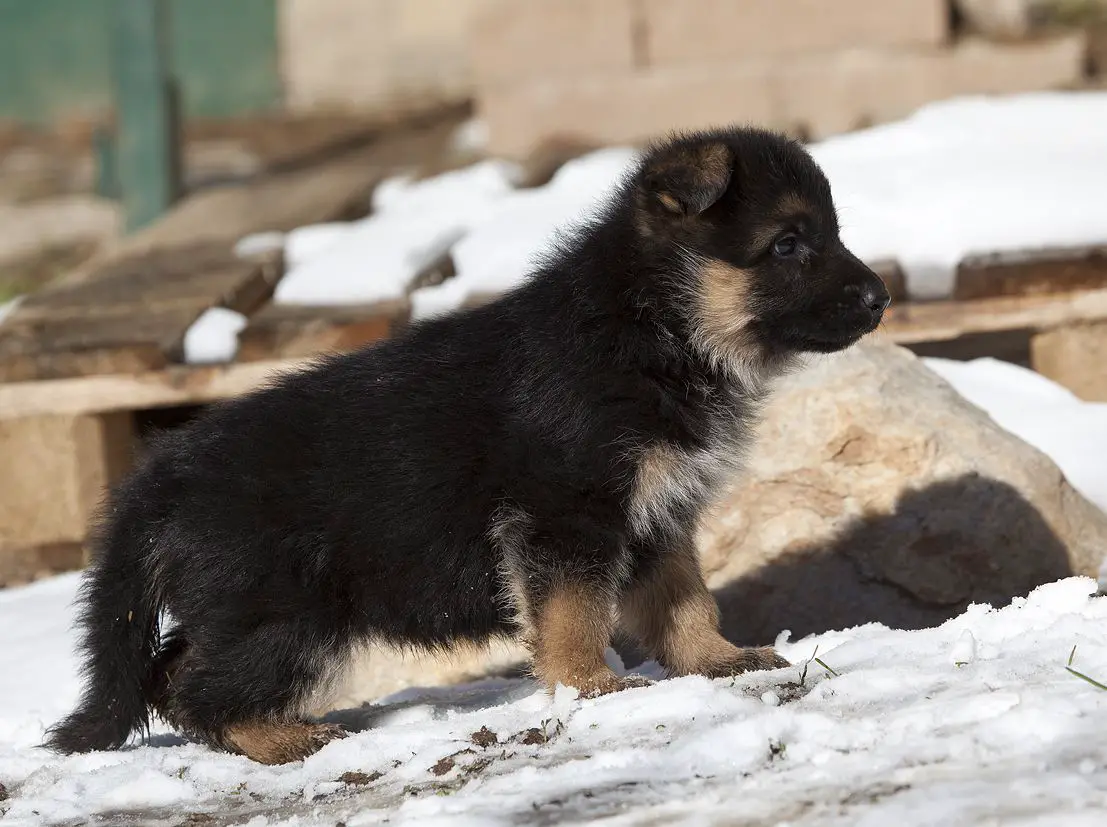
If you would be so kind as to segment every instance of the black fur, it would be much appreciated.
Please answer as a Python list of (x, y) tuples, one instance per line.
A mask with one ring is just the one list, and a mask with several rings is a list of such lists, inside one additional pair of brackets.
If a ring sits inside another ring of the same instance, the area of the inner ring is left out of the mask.
[[(84, 646), (88, 682), (79, 709), (49, 732), (49, 745), (66, 752), (118, 747), (156, 711), (181, 730), (221, 747), (223, 728), (243, 721), (295, 719), (305, 698), (355, 643), (367, 640), (432, 648), (520, 632), (504, 577), (505, 563), (526, 583), (525, 603), (533, 607), (559, 582), (579, 580), (615, 597), (653, 572), (672, 546), (686, 541), (717, 482), (667, 503), (664, 519), (635, 525), (630, 513), (637, 447), (662, 443), (684, 452), (738, 451), (770, 380), (800, 352), (841, 350), (875, 327), (888, 300), (883, 284), (841, 245), (829, 185), (803, 147), (769, 132), (732, 128), (680, 137), (650, 148), (600, 212), (556, 247), (526, 283), (491, 304), (411, 326), (397, 337), (277, 379), (269, 387), (211, 408), (200, 419), (162, 436), (142, 464), (110, 497), (84, 587)], [(726, 279), (709, 296), (702, 270), (720, 263), (734, 269), (734, 318), (748, 321), (726, 336), (705, 334), (704, 305), (718, 317)], [(173, 625), (164, 641), (157, 634), (163, 612)]]

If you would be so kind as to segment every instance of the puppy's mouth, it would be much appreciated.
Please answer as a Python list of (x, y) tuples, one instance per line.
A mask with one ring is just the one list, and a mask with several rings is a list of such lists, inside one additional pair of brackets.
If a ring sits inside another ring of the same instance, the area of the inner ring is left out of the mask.
[(847, 349), (855, 344), (878, 328), (881, 320), (879, 316), (862, 327), (842, 332), (833, 332), (825, 331), (811, 332), (805, 331), (795, 336), (795, 342), (801, 350), (812, 352), (831, 353)]

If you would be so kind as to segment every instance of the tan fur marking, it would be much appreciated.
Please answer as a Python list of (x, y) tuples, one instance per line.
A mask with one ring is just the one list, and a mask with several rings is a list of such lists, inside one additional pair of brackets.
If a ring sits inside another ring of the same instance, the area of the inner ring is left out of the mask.
[(637, 459), (634, 481), (628, 506), (632, 527), (639, 536), (648, 536), (669, 521), (671, 510), (677, 505), (701, 503), (711, 492), (711, 484), (717, 474), (719, 462), (707, 452), (689, 454), (665, 443), (654, 443), (642, 450)]
[(748, 311), (750, 273), (716, 259), (711, 259), (700, 268), (697, 296), (699, 322), (695, 337), (696, 343), (703, 353), (721, 367), (728, 368), (746, 382), (757, 384), (764, 356), (748, 328), (754, 317)]
[(760, 252), (768, 250), (770, 246), (784, 230), (783, 226), (774, 223), (760, 226), (753, 229), (751, 236), (750, 249)]
[(665, 208), (675, 213), (680, 213), (682, 210), (680, 203), (676, 198), (666, 193), (658, 193), (658, 199)]
[(770, 649), (742, 649), (729, 642), (720, 634), (718, 605), (710, 593), (703, 578), (694, 548), (689, 546), (671, 551), (653, 577), (630, 591), (620, 607), (620, 620), (624, 627), (638, 638), (651, 654), (673, 675), (701, 674), (714, 677), (734, 674), (752, 669), (775, 668), (787, 664)]
[(565, 584), (554, 589), (539, 609), (536, 626), (537, 637), (534, 647), (534, 670), (537, 677), (551, 690), (559, 683), (577, 688), (584, 695), (604, 694), (623, 688), (623, 683), (606, 664), (603, 653), (610, 641), (614, 623), (612, 606), (605, 595), (580, 584)]
[(223, 739), (230, 748), (260, 763), (272, 765), (288, 763), (302, 759), (314, 753), (332, 740), (345, 737), (345, 733), (340, 727), (324, 724), (312, 724), (300, 722), (279, 722), (257, 721), (228, 727), (223, 734)]
[[(805, 215), (810, 216), (818, 212), (809, 201), (796, 193), (790, 192), (781, 197), (777, 204), (776, 213), (781, 218), (790, 218)], [(772, 232), (779, 232), (779, 227)]]
[(534, 627), (532, 611), (527, 598), (526, 582), (520, 562), (526, 551), (526, 538), (530, 529), (531, 519), (522, 509), (504, 504), (494, 513), (488, 532), (489, 539), (501, 554), (499, 567), (502, 595), (511, 606), (521, 640), (528, 644), (534, 637)]

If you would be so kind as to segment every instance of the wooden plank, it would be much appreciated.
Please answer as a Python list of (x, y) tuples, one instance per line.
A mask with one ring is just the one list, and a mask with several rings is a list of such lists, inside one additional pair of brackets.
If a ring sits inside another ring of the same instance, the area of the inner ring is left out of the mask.
[(0, 420), (56, 414), (70, 415), (203, 404), (235, 396), (261, 386), (276, 373), (299, 369), (310, 364), (311, 359), (293, 359), (200, 367), (176, 366), (162, 370), (130, 375), (79, 376), (61, 379), (0, 383)]
[(953, 298), (960, 300), (968, 300), (992, 297), (1018, 295), (1038, 295), (1062, 292), (1107, 288), (1107, 245), (1043, 248), (1012, 251), (971, 256), (962, 261), (957, 270)]
[[(396, 168), (445, 150), (455, 122), (453, 118), (416, 124), (390, 134), (368, 146), (345, 151), (329, 161), (269, 174), (243, 185), (203, 190), (178, 203), (163, 220), (117, 243), (98, 258), (22, 304), (0, 329), (0, 381), (25, 381), (83, 374), (158, 369), (178, 359), (185, 330), (206, 308), (222, 305), (248, 312), (269, 296), (274, 275), (254, 263), (235, 260), (231, 249), (239, 239), (254, 232), (291, 229), (307, 224), (350, 218), (365, 213), (375, 182)], [(97, 322), (76, 322), (85, 317), (97, 317)]]
[[(0, 384), (0, 420), (50, 414), (76, 414), (200, 404), (237, 395), (262, 385), (275, 371), (295, 370), (311, 363), (310, 359), (291, 358), (235, 363), (224, 366), (194, 367), (183, 366), (133, 375), (79, 377), (46, 381), (29, 381)], [(903, 344), (952, 340), (964, 335), (1015, 330), (1047, 330), (1076, 322), (1107, 321), (1107, 289), (1048, 296), (1004, 297), (967, 302), (916, 302), (891, 306), (880, 334)]]
[(247, 326), (239, 335), (239, 349), (236, 359), (240, 362), (304, 357), (323, 352), (347, 350), (394, 335), (410, 318), (410, 307), (406, 301), (391, 301), (367, 305), (303, 306), (269, 305), (250, 318)]
[(206, 242), (190, 246), (128, 255), (105, 265), (94, 280), (53, 285), (28, 297), (0, 331), (0, 381), (20, 381), (35, 378), (57, 378), (70, 375), (155, 369), (180, 359), (185, 331), (207, 308), (219, 305), (242, 311), (251, 310), (271, 293), (275, 276), (261, 262), (238, 260), (224, 244)]
[(1066, 326), (1035, 335), (1030, 342), (1031, 366), (1038, 372), (1064, 386), (1084, 400), (1107, 402), (1107, 322)]
[(0, 547), (28, 547), (80, 541), (85, 535), (87, 524), (105, 489), (119, 479), (129, 466), (132, 453), (132, 417), (126, 411), (100, 415), (46, 415), (0, 421), (0, 453), (6, 460), (0, 464)]
[(968, 334), (1026, 329), (1040, 331), (1071, 323), (1107, 320), (1107, 289), (1076, 291), (1051, 295), (1005, 296), (968, 301), (942, 301), (893, 304), (886, 313), (882, 332), (900, 344), (949, 340)]

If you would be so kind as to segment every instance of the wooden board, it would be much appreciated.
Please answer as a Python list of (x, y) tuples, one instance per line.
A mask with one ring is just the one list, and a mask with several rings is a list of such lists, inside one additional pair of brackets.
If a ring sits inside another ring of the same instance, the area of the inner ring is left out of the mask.
[[(397, 130), (366, 146), (348, 150), (328, 161), (266, 175), (246, 184), (205, 190), (184, 199), (160, 222), (117, 243), (93, 261), (24, 301), (0, 329), (0, 382), (107, 373), (147, 372), (179, 361), (184, 334), (204, 310), (219, 305), (251, 314), (270, 296), (278, 274), (270, 263), (236, 259), (232, 246), (244, 236), (260, 231), (287, 231), (303, 225), (345, 219), (365, 214), (373, 187), (385, 175), (446, 147), (457, 119), (451, 116)], [(274, 342), (294, 353), (291, 325), (286, 321)]]
[(1031, 365), (1036, 371), (1066, 387), (1081, 398), (1090, 401), (1107, 402), (1107, 322), (1099, 322), (1066, 326), (1041, 333), (1032, 337), (1030, 344)]
[(1016, 295), (1039, 295), (1078, 290), (1107, 288), (1107, 246), (1086, 246), (1047, 248), (969, 256), (957, 268), (953, 299), (964, 300)]
[(886, 313), (882, 332), (900, 344), (943, 341), (970, 334), (1017, 330), (1041, 331), (1072, 323), (1107, 320), (1107, 289), (1032, 296), (1005, 296), (968, 301), (909, 302), (892, 305)]
[(239, 349), (236, 360), (240, 362), (304, 357), (323, 352), (351, 350), (362, 345), (394, 335), (409, 320), (410, 308), (406, 300), (366, 305), (304, 306), (269, 305), (249, 319), (248, 325), (239, 335)]
[[(0, 419), (52, 414), (76, 414), (202, 404), (244, 393), (264, 383), (275, 372), (298, 369), (312, 362), (308, 357), (236, 362), (223, 366), (191, 367), (181, 366), (131, 375), (91, 376), (42, 381), (0, 383)], [(902, 303), (891, 308), (879, 334), (903, 344), (950, 340), (969, 334), (1013, 330), (1045, 331), (1076, 322), (1107, 321), (1107, 290), (1073, 292), (1057, 296), (1007, 297), (961, 302)], [(272, 334), (274, 342), (283, 341), (290, 350), (298, 346), (312, 351), (319, 339), (306, 346), (297, 332), (281, 331), (281, 314), (273, 310)], [(348, 320), (352, 330), (364, 322), (352, 313)], [(324, 326), (325, 336), (343, 336), (332, 327)], [(264, 352), (260, 347), (254, 355)]]
[(261, 386), (278, 373), (310, 365), (311, 359), (237, 363), (221, 366), (188, 367), (177, 366), (158, 371), (119, 375), (82, 376), (52, 380), (0, 383), (0, 421), (18, 418), (48, 415), (70, 415), (204, 404), (239, 395)]
[(262, 262), (238, 260), (224, 244), (207, 242), (189, 246), (127, 255), (105, 265), (92, 280), (52, 285), (28, 297), (0, 331), (0, 382), (94, 373), (110, 373), (158, 368), (179, 359), (185, 330), (208, 308), (218, 305), (249, 313), (272, 292), (274, 274)]

